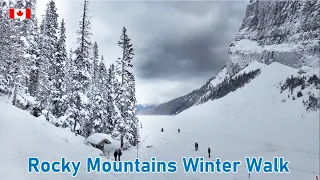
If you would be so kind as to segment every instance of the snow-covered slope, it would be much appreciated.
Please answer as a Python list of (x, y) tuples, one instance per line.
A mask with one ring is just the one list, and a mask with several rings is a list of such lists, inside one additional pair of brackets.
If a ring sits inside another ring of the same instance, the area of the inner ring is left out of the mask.
[[(238, 173), (203, 173), (184, 173), (182, 166), (182, 157), (204, 157), (207, 161), (207, 147), (211, 147), (212, 159), (219, 158), (223, 160), (239, 160), (243, 162), (245, 157), (263, 157), (267, 160), (271, 160), (275, 156), (281, 156), (290, 162), (289, 167), (292, 173), (286, 174), (274, 174), (255, 173), (251, 174), (251, 179), (266, 180), (303, 180), (314, 179), (319, 173), (319, 112), (306, 112), (301, 100), (308, 99), (306, 95), (295, 100), (287, 98), (288, 90), (281, 92), (277, 84), (292, 75), (296, 75), (298, 70), (276, 63), (267, 66), (260, 63), (254, 62), (240, 73), (260, 68), (262, 73), (245, 86), (221, 98), (189, 109), (176, 116), (140, 116), (143, 126), (141, 130), (141, 144), (139, 148), (139, 159), (149, 161), (152, 156), (159, 160), (170, 161), (174, 160), (178, 162), (178, 170), (175, 174), (165, 173), (128, 173), (124, 174), (112, 173), (85, 173), (86, 164), (82, 165), (76, 179), (82, 180), (136, 180), (193, 180), (197, 179), (206, 180), (218, 179), (223, 180), (241, 180), (248, 179), (248, 173), (245, 165), (241, 166)], [(27, 173), (27, 157), (38, 157), (42, 160), (53, 161), (64, 157), (68, 160), (85, 162), (86, 157), (100, 157), (101, 152), (94, 148), (84, 145), (84, 139), (65, 130), (54, 126), (41, 118), (35, 118), (28, 113), (0, 100), (0, 160), (0, 180), (44, 180), (57, 179), (61, 180), (74, 179), (69, 173)], [(134, 161), (137, 153), (134, 148), (129, 151), (123, 151), (123, 160)], [(308, 86), (302, 92), (307, 95), (308, 90), (318, 95), (318, 91), (314, 86)], [(194, 142), (199, 142), (199, 151), (194, 151)], [(110, 161), (108, 158), (102, 157), (102, 161)], [(314, 70), (308, 74), (318, 73), (318, 71)], [(181, 133), (177, 133), (177, 128), (181, 128)], [(151, 144), (154, 148), (145, 148)], [(164, 128), (164, 132), (160, 132), (160, 128)]]
[(207, 86), (205, 88), (206, 91), (202, 93), (202, 94), (199, 98), (199, 100), (197, 100), (196, 105), (201, 104), (210, 94), (211, 87), (212, 88), (216, 86), (220, 83), (226, 78), (227, 74), (227, 69), (225, 66), (224, 68), (220, 70), (221, 71), (217, 73), (217, 75), (210, 79), (208, 83), (206, 84)]
[[(71, 179), (71, 174), (61, 173), (62, 174), (49, 175), (44, 173), (38, 174), (36, 173), (28, 174), (28, 157), (38, 157), (42, 160), (50, 161), (59, 160), (63, 157), (67, 157), (67, 160), (84, 161), (87, 156), (91, 156), (95, 157), (100, 155), (101, 151), (91, 147), (84, 145), (84, 140), (81, 136), (76, 136), (72, 133), (60, 128), (58, 128), (49, 123), (43, 118), (36, 118), (32, 116), (26, 111), (17, 108), (8, 103), (0, 101), (0, 107), (1, 111), (0, 116), (0, 142), (1, 146), (0, 151), (0, 180), (26, 180), (61, 179), (59, 180)], [(77, 179), (86, 180), (96, 176), (88, 174), (82, 171)]]
[(251, 0), (247, 8), (245, 16), (241, 27), (235, 39), (230, 46), (230, 60), (228, 63), (228, 72), (236, 71), (243, 68), (255, 59), (265, 63), (269, 63), (275, 61), (289, 66), (298, 68), (305, 65), (319, 67), (320, 51), (320, 0), (306, 1), (279, 1), (275, 0), (269, 1), (255, 0)]
[[(201, 105), (192, 107), (175, 116), (166, 117), (164, 116), (143, 116), (139, 117), (143, 122), (144, 128), (142, 137), (147, 137), (145, 145), (152, 145), (156, 148), (152, 152), (160, 156), (166, 153), (171, 155), (165, 159), (178, 159), (183, 156), (207, 156), (207, 148), (211, 147), (213, 159), (219, 157), (225, 160), (239, 160), (244, 161), (244, 157), (258, 156), (270, 160), (274, 157), (280, 156), (290, 161), (289, 169), (292, 171), (288, 174), (266, 174), (262, 173), (258, 174), (252, 174), (250, 179), (265, 180), (300, 180), (315, 179), (315, 175), (319, 175), (319, 112), (306, 112), (304, 107), (302, 101), (308, 98), (306, 95), (295, 100), (287, 97), (290, 93), (287, 91), (280, 93), (278, 83), (293, 75), (297, 75), (298, 70), (278, 63), (274, 63), (268, 66), (255, 62), (242, 71), (247, 71), (250, 69), (261, 68), (261, 74), (244, 87), (235, 91), (220, 99), (214, 100)], [(183, 178), (180, 179), (198, 179), (241, 180), (248, 179), (248, 174), (245, 168), (237, 174), (180, 174)], [(310, 91), (319, 96), (319, 90), (312, 86), (303, 90), (303, 95)], [(194, 142), (198, 142), (200, 151), (194, 152)], [(177, 128), (181, 128), (181, 133), (177, 133)], [(315, 70), (309, 74), (317, 73), (319, 75), (318, 71)], [(160, 128), (164, 128), (164, 132), (160, 133)], [(175, 179), (179, 179), (173, 175), (169, 177)]]
[(242, 74), (243, 76), (233, 84), (228, 79), (233, 79), (227, 72), (226, 67), (223, 67), (218, 74), (210, 79), (201, 87), (183, 96), (174, 99), (165, 103), (149, 108), (138, 111), (138, 114), (143, 115), (174, 115), (178, 114), (187, 109), (193, 106), (201, 104), (214, 99), (222, 97), (230, 92), (242, 87), (240, 84), (244, 85), (250, 81), (253, 78), (259, 74), (259, 72), (245, 72), (249, 74)]

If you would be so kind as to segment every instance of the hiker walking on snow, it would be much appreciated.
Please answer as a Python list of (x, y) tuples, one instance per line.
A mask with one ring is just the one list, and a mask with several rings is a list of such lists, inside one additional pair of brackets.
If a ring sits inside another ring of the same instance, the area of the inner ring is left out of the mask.
[(199, 150), (198, 149), (198, 144), (199, 143), (195, 142), (195, 151)]
[(178, 129), (178, 133), (180, 133), (180, 129)]
[(122, 153), (121, 149), (119, 149), (118, 155), (118, 159), (120, 162), (120, 158), (122, 154)]
[(117, 161), (117, 158), (118, 154), (117, 150), (115, 150), (114, 155), (115, 161)]
[(120, 161), (120, 157), (122, 154), (121, 150), (119, 148), (118, 151), (118, 161)]
[(208, 149), (208, 155), (210, 159), (210, 156), (211, 150), (209, 146)]

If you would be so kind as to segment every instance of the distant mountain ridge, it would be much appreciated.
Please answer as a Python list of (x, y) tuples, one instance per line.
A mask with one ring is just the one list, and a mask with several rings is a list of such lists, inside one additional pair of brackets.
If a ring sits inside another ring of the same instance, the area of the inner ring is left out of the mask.
[(233, 77), (229, 77), (226, 73), (226, 68), (224, 67), (216, 76), (208, 80), (205, 85), (198, 89), (193, 91), (190, 93), (167, 102), (154, 107), (142, 110), (137, 113), (140, 115), (176, 115), (189, 108), (196, 105), (202, 104), (208, 101), (220, 98), (237, 89), (242, 87), (252, 79), (256, 76), (260, 74), (259, 69), (249, 69), (245, 72), (241, 72)]
[[(137, 111), (138, 116), (139, 115), (174, 115), (194, 105), (199, 103), (200, 100), (204, 98), (205, 94), (209, 93), (212, 86), (213, 87), (218, 81), (222, 81), (226, 74), (225, 75), (226, 71), (225, 65), (218, 74), (207, 81), (205, 85), (204, 85), (199, 89), (197, 89), (181, 97), (179, 97), (165, 103), (155, 106), (151, 108), (141, 109)], [(182, 104), (184, 104), (184, 107), (182, 107)]]

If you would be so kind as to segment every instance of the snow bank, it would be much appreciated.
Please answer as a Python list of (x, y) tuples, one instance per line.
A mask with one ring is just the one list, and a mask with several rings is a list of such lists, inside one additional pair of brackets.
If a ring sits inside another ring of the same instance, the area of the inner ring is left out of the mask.
[[(61, 159), (61, 157), (65, 157), (69, 160), (80, 161), (85, 163), (87, 157), (100, 157), (101, 151), (95, 148), (84, 145), (84, 138), (80, 136), (76, 136), (67, 130), (60, 128), (58, 128), (46, 121), (44, 117), (35, 118), (29, 114), (29, 112), (22, 110), (11, 105), (10, 101), (5, 102), (1, 100), (6, 98), (0, 98), (0, 142), (1, 146), (0, 151), (0, 180), (52, 180), (63, 180), (74, 179), (71, 174), (65, 173), (28, 173), (28, 157), (37, 157), (42, 161), (56, 161)], [(107, 178), (104, 174), (97, 174), (93, 173), (89, 174), (85, 172), (85, 165), (84, 163), (77, 177), (80, 180), (86, 180), (90, 179), (103, 180)], [(107, 179), (118, 179), (111, 174), (109, 174)], [(102, 160), (106, 161), (109, 159), (102, 157)]]

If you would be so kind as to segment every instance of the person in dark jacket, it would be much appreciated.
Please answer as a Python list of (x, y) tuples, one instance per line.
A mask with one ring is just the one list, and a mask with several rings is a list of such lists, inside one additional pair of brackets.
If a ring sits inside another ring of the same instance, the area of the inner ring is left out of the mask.
[(115, 161), (117, 161), (117, 158), (118, 154), (117, 150), (115, 150), (114, 155)]
[(199, 143), (195, 142), (195, 151), (199, 150), (198, 149), (198, 144)]
[(120, 157), (122, 154), (121, 150), (119, 148), (118, 151), (118, 161), (120, 161)]
[(164, 132), (163, 128), (161, 128), (161, 132)]
[(210, 156), (211, 150), (209, 146), (208, 149), (208, 155), (210, 159)]
[(178, 133), (180, 133), (180, 129), (178, 129)]

